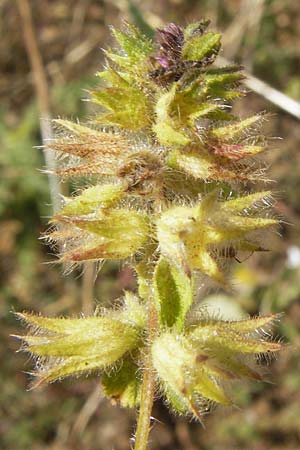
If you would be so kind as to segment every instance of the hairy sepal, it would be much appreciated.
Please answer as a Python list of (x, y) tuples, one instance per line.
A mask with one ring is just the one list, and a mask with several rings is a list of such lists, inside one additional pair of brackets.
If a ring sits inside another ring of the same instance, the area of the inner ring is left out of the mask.
[[(147, 241), (150, 233), (148, 217), (144, 214), (131, 210), (121, 208), (119, 209), (99, 209), (93, 216), (82, 215), (64, 215), (60, 214), (54, 217), (53, 222), (66, 227), (73, 228), (73, 233), (71, 232), (69, 238), (71, 250), (69, 250), (67, 245), (61, 259), (67, 261), (78, 261), (101, 259), (125, 259), (135, 254)], [(59, 228), (54, 234), (54, 239), (60, 241), (60, 233), (63, 233), (63, 229)], [(49, 239), (53, 238), (50, 232)]]
[(38, 368), (35, 374), (37, 378), (37, 384), (44, 382), (51, 382), (72, 375), (78, 375), (100, 370), (116, 363), (123, 355), (132, 350), (138, 345), (141, 330), (137, 327), (125, 323), (109, 315), (75, 319), (55, 318), (47, 318), (40, 316), (35, 316), (23, 313), (18, 315), (34, 328), (32, 332), (25, 336), (18, 336), (23, 342), (23, 349), (31, 353), (38, 358)]
[(129, 71), (140, 69), (145, 69), (145, 63), (147, 58), (154, 50), (154, 43), (141, 33), (137, 28), (132, 25), (127, 23), (123, 32), (112, 27), (112, 32), (116, 40), (123, 51), (123, 54), (119, 56), (117, 52), (109, 52), (108, 55), (115, 63)]
[(235, 139), (237, 139), (242, 135), (247, 133), (253, 127), (261, 124), (262, 119), (262, 115), (258, 114), (245, 119), (222, 127), (214, 128), (211, 133), (213, 137), (229, 142)]
[(92, 92), (92, 102), (104, 108), (110, 112), (100, 114), (96, 119), (98, 123), (112, 125), (117, 125), (122, 128), (130, 130), (139, 130), (148, 126), (150, 117), (149, 105), (146, 97), (138, 88), (129, 85), (123, 88), (117, 87), (110, 87), (97, 91)]
[[(253, 181), (258, 178), (258, 174), (253, 169), (249, 170), (247, 166), (240, 166), (240, 170), (238, 172), (232, 162), (232, 158), (227, 158), (228, 152), (224, 155), (227, 160), (222, 160), (212, 152), (208, 152), (198, 147), (187, 147), (182, 150), (180, 149), (175, 149), (170, 152), (167, 159), (167, 163), (171, 168), (181, 172), (197, 180), (221, 182), (240, 182)], [(238, 158), (242, 159), (243, 157)]]
[(108, 184), (104, 185), (98, 185), (85, 189), (81, 194), (71, 198), (64, 197), (65, 206), (60, 210), (59, 216), (73, 216), (84, 215), (93, 213), (102, 208), (108, 208), (114, 206), (117, 202), (121, 200), (124, 195), (124, 187), (120, 184)]
[(212, 32), (208, 32), (203, 35), (196, 34), (188, 39), (183, 47), (182, 51), (182, 55), (184, 60), (197, 61), (201, 61), (205, 57), (209, 57), (218, 53), (220, 49), (221, 45), (221, 35)]
[(172, 406), (177, 412), (191, 414), (200, 419), (202, 412), (203, 406), (207, 407), (208, 402), (214, 402), (226, 405), (231, 403), (214, 374), (204, 362), (200, 364), (197, 351), (184, 336), (171, 333), (164, 333), (154, 341), (152, 348), (152, 354), (153, 364), (158, 375), (158, 379), (167, 398)]
[(278, 315), (261, 317), (246, 320), (229, 322), (230, 321), (212, 320), (204, 321), (191, 329), (189, 336), (200, 347), (205, 348), (210, 351), (218, 357), (227, 352), (233, 354), (256, 354), (281, 351), (282, 345), (278, 342), (263, 339), (263, 335), (258, 332), (266, 327), (270, 327)]
[(163, 91), (157, 101), (155, 108), (156, 118), (156, 123), (153, 127), (153, 130), (156, 134), (158, 140), (160, 144), (165, 145), (185, 146), (191, 141), (188, 135), (178, 127), (178, 123), (171, 117), (171, 113), (172, 105), (175, 99), (176, 95), (176, 83), (174, 83), (171, 89), (165, 93)]
[(162, 213), (157, 222), (157, 235), (161, 252), (163, 256), (189, 274), (192, 269), (198, 269), (210, 277), (221, 283), (225, 282), (224, 276), (215, 259), (213, 250), (217, 250), (227, 244), (234, 247), (235, 241), (238, 248), (249, 245), (249, 233), (263, 229), (278, 224), (276, 219), (253, 217), (249, 215), (248, 209), (256, 203), (267, 197), (269, 193), (259, 193), (223, 202), (218, 200), (217, 192), (214, 191), (204, 197), (196, 207), (174, 207)]

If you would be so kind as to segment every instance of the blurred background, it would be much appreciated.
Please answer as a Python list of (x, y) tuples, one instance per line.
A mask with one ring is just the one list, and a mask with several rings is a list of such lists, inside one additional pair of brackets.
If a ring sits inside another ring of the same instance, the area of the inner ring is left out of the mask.
[[(235, 105), (243, 116), (264, 110), (274, 113), (266, 126), (266, 133), (279, 139), (272, 140), (274, 149), (267, 154), (271, 180), (276, 180), (277, 214), (284, 219), (278, 234), (274, 236), (274, 251), (251, 257), (242, 264), (234, 261), (233, 274), (235, 288), (232, 294), (209, 295), (205, 300), (216, 305), (224, 316), (278, 312), (286, 313), (274, 332), (289, 344), (277, 359), (266, 368), (268, 383), (251, 383), (239, 385), (234, 393), (239, 408), (218, 409), (205, 419), (205, 429), (198, 424), (170, 415), (162, 403), (157, 401), (153, 414), (155, 418), (151, 439), (151, 450), (295, 450), (300, 448), (300, 232), (300, 151), (300, 6), (297, 0), (141, 0), (130, 1), (124, 0), (0, 0), (0, 97), (0, 313), (1, 319), (0, 338), (1, 378), (0, 403), (0, 448), (4, 450), (124, 450), (129, 448), (135, 421), (135, 412), (114, 407), (102, 396), (96, 377), (65, 381), (28, 392), (32, 362), (24, 353), (15, 353), (19, 346), (9, 335), (24, 332), (11, 311), (37, 311), (50, 315), (90, 313), (94, 300), (101, 305), (121, 296), (124, 289), (135, 289), (135, 281), (130, 269), (114, 264), (104, 264), (92, 291), (93, 270), (89, 266), (82, 277), (79, 272), (62, 277), (62, 267), (46, 263), (55, 259), (50, 249), (38, 239), (47, 226), (47, 220), (53, 211), (47, 176), (39, 171), (45, 167), (42, 150), (38, 148), (51, 132), (40, 116), (83, 118), (92, 113), (90, 104), (80, 99), (87, 97), (86, 90), (96, 85), (94, 74), (103, 64), (102, 48), (112, 44), (108, 25), (120, 27), (124, 19), (134, 22), (146, 33), (171, 21), (184, 25), (204, 17), (212, 19), (212, 27), (224, 32), (222, 57), (240, 62), (248, 73), (255, 76), (251, 86), (256, 90)], [(268, 86), (278, 90), (271, 99)], [(264, 81), (262, 97), (259, 80)], [(290, 103), (283, 93), (295, 101)]]

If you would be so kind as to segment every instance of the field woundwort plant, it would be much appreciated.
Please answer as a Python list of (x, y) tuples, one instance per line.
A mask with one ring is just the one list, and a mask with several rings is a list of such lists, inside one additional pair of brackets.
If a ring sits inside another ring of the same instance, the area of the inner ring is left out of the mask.
[(120, 260), (134, 269), (138, 283), (138, 293), (128, 292), (110, 308), (99, 310), (92, 317), (70, 318), (51, 318), (25, 313), (18, 314), (29, 326), (29, 334), (21, 337), (24, 349), (36, 357), (35, 385), (93, 372), (100, 373), (104, 393), (120, 406), (138, 408), (138, 418), (135, 442), (135, 450), (146, 449), (154, 397), (162, 395), (172, 411), (199, 419), (215, 404), (232, 405), (234, 401), (230, 389), (233, 383), (241, 379), (262, 380), (259, 360), (280, 350), (281, 344), (270, 339), (268, 331), (278, 316), (260, 316), (237, 321), (226, 321), (211, 315), (199, 304), (198, 287), (206, 285), (230, 289), (229, 262), (241, 256), (268, 250), (268, 233), (279, 223), (272, 212), (272, 192), (260, 189), (268, 181), (260, 155), (269, 147), (260, 129), (265, 115), (257, 114), (241, 119), (232, 113), (230, 107), (233, 100), (245, 95), (242, 83), (244, 77), (237, 65), (220, 67), (214, 63), (221, 47), (221, 35), (207, 30), (209, 21), (201, 21), (183, 28), (172, 23), (157, 31), (157, 41), (153, 42), (128, 23), (123, 31), (111, 30), (120, 48), (106, 50), (106, 69), (98, 73), (100, 88), (90, 93), (90, 100), (100, 107), (98, 114), (85, 124), (56, 119), (57, 136), (48, 146), (59, 155), (59, 177), (78, 179), (83, 187), (71, 198), (64, 198), (61, 210), (51, 219), (51, 228), (44, 238), (57, 247), (60, 260), (68, 269), (88, 261)]

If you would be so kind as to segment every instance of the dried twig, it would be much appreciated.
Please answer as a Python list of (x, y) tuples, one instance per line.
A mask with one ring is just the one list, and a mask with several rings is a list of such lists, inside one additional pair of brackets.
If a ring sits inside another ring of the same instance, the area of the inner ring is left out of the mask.
[(242, 63), (247, 70), (251, 71), (253, 66), (254, 56), (256, 46), (263, 16), (265, 8), (265, 0), (256, 0), (256, 4), (252, 0), (251, 5), (248, 16), (249, 18), (248, 22), (247, 37), (247, 44), (242, 50)]
[(82, 306), (82, 312), (86, 315), (91, 315), (94, 309), (93, 300), (93, 289), (94, 283), (96, 276), (96, 268), (94, 262), (84, 262), (84, 271), (83, 275), (81, 292)]
[(89, 421), (93, 415), (96, 411), (100, 404), (104, 399), (103, 393), (99, 385), (97, 385), (88, 398), (84, 404), (81, 410), (78, 415), (70, 433), (70, 437), (82, 434), (88, 424)]
[(249, 36), (249, 31), (252, 32), (251, 39), (255, 36), (261, 20), (264, 7), (264, 0), (241, 0), (240, 7), (238, 12), (235, 16), (235, 18), (226, 30), (223, 36), (223, 43), (225, 51), (226, 57), (232, 60), (237, 53), (242, 43), (242, 41), (246, 32)]
[[(43, 151), (48, 177), (49, 187), (53, 212), (55, 213), (60, 209), (61, 187), (58, 177), (55, 175), (56, 163), (53, 151), (47, 149), (47, 145), (53, 137), (53, 130), (51, 124), (50, 100), (49, 89), (47, 81), (46, 74), (41, 55), (34, 30), (34, 26), (30, 6), (28, 0), (17, 0), (24, 34), (24, 39), (33, 77), (37, 100), (38, 108), (40, 116), (39, 122), (43, 146)], [(74, 280), (68, 279), (65, 284), (66, 290), (72, 294), (65, 297), (68, 303), (68, 298), (74, 297)]]
[[(34, 29), (30, 5), (28, 0), (17, 0), (17, 2), (21, 18), (26, 48), (31, 67), (36, 93), (38, 108), (40, 116), (40, 128), (43, 145), (46, 146), (49, 141), (53, 136), (51, 124), (50, 102), (49, 97), (49, 91), (45, 72)], [(50, 194), (54, 212), (58, 211), (60, 204), (60, 185), (57, 177), (53, 173), (55, 170), (56, 164), (53, 152), (46, 149), (45, 147), (43, 151), (48, 175)]]
[[(300, 103), (294, 100), (278, 90), (270, 86), (270, 85), (247, 72), (245, 72), (246, 77), (245, 83), (247, 87), (267, 100), (293, 116), (298, 119), (300, 119)], [(230, 64), (228, 60), (222, 57), (218, 57), (217, 62), (220, 66), (226, 65)]]

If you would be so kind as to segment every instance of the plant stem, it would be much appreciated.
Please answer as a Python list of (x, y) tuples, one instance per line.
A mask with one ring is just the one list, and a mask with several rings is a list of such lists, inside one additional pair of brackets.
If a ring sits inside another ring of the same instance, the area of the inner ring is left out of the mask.
[(144, 361), (144, 371), (141, 395), (141, 404), (138, 417), (137, 428), (135, 438), (135, 445), (134, 450), (147, 450), (148, 438), (150, 430), (150, 422), (155, 390), (155, 378), (151, 360), (150, 349), (153, 339), (156, 334), (158, 325), (156, 309), (152, 303), (149, 309), (148, 332), (148, 346)]

